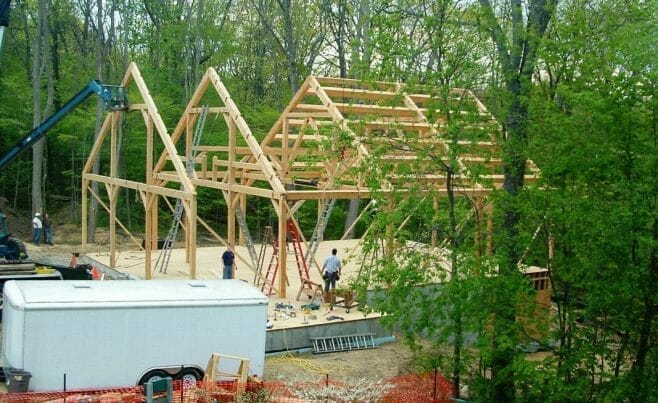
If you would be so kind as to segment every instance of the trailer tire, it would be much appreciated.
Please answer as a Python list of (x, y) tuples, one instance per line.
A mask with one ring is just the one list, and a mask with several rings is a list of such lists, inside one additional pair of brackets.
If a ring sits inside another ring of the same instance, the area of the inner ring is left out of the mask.
[(163, 370), (157, 369), (156, 370), (152, 370), (147, 373), (139, 380), (138, 385), (145, 385), (146, 383), (162, 379), (169, 377), (169, 374)]
[(186, 385), (190, 384), (193, 385), (198, 381), (203, 380), (203, 375), (198, 369), (189, 367), (185, 368), (175, 375), (175, 379), (183, 381), (183, 384)]

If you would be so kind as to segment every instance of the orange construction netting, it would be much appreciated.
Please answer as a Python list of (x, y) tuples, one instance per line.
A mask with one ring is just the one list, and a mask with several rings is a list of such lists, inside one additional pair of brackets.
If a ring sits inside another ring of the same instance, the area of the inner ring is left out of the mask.
[[(208, 382), (184, 383), (180, 381), (173, 381), (173, 403), (267, 402), (311, 402), (316, 401), (339, 402), (383, 402), (387, 403), (408, 402), (447, 403), (451, 401), (452, 384), (441, 375), (432, 373), (402, 375), (386, 381), (357, 386), (326, 380), (315, 382), (297, 382), (293, 383), (275, 382), (250, 382), (245, 385), (240, 385), (235, 382)], [(66, 391), (15, 393), (0, 394), (0, 402), (25, 403), (136, 403), (145, 401), (144, 389), (139, 387), (127, 388), (83, 389)]]

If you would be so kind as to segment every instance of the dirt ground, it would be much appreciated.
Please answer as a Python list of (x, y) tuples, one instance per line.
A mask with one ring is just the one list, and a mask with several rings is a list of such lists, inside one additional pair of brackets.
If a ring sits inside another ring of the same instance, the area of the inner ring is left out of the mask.
[(305, 382), (324, 381), (328, 375), (330, 380), (347, 383), (362, 380), (368, 380), (372, 381), (385, 380), (414, 371), (413, 356), (409, 349), (398, 341), (383, 344), (373, 349), (321, 354), (288, 354), (266, 357), (264, 377), (266, 381), (296, 381)]

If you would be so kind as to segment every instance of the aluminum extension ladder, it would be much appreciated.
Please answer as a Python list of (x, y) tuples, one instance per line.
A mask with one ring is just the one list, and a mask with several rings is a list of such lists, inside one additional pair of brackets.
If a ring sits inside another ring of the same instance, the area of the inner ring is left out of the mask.
[(260, 250), (258, 256), (258, 261), (254, 278), (253, 284), (259, 287), (262, 277), (263, 279), (262, 271), (263, 265), (264, 267), (265, 256), (268, 245), (273, 244), (274, 240), (272, 226), (265, 226), (263, 235), (260, 246)]
[[(166, 274), (173, 247), (182, 218), (184, 211), (184, 207), (181, 199), (177, 199), (174, 209), (174, 214), (171, 226), (163, 244), (161, 253), (158, 256), (153, 271), (157, 269), (161, 273)], [(186, 174), (191, 178), (194, 171), (196, 157), (198, 153), (198, 146), (200, 143), (209, 107), (205, 106), (202, 109), (196, 124), (193, 140), (193, 146), (186, 161)]]
[[(245, 216), (240, 206), (236, 204), (235, 212), (235, 216), (238, 223), (239, 228), (244, 237), (246, 245), (250, 258), (255, 269), (257, 272), (259, 269), (258, 263), (259, 261), (259, 257), (254, 245), (253, 239), (251, 236), (246, 220)], [(227, 191), (222, 191), (223, 195), (228, 207), (230, 208), (231, 201), (229, 195)]]
[(252, 262), (257, 272), (258, 268), (259, 257), (255, 249), (254, 243), (249, 230), (246, 220), (245, 216), (241, 208), (238, 203), (235, 209), (236, 217), (239, 227), (241, 231), (244, 236), (247, 249)]
[(310, 239), (308, 251), (306, 255), (306, 259), (305, 264), (307, 268), (311, 268), (311, 266), (314, 261), (313, 257), (314, 257), (325, 230), (326, 229), (326, 225), (333, 210), (334, 206), (336, 202), (336, 199), (331, 199), (329, 202), (324, 204), (323, 212), (319, 218), (315, 228)]
[(371, 349), (376, 347), (372, 333), (366, 333), (362, 334), (354, 334), (348, 335), (311, 338), (313, 346), (313, 353), (323, 353), (343, 351), (367, 349)]

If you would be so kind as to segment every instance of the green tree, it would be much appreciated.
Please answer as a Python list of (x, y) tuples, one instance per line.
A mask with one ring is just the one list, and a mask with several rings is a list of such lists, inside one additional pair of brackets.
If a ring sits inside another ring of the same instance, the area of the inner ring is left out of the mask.
[(558, 314), (556, 332), (554, 395), (558, 400), (576, 396), (583, 400), (622, 400), (632, 395), (639, 401), (653, 401), (658, 393), (654, 365), (655, 361), (656, 253), (656, 185), (656, 142), (655, 11), (649, 3), (639, 2), (631, 4), (612, 0), (600, 2), (580, 1), (565, 2), (558, 12), (555, 26), (549, 33), (540, 85), (536, 90), (543, 95), (534, 98), (532, 132), (536, 133), (533, 148), (540, 157), (548, 191), (537, 204), (544, 206), (548, 223), (547, 229), (555, 239), (555, 257), (551, 263)]
[[(521, 212), (517, 201), (523, 189), (527, 160), (528, 124), (528, 104), (535, 70), (542, 41), (554, 12), (558, 0), (512, 0), (503, 2), (500, 9), (496, 9), (489, 0), (480, 0), (482, 29), (489, 33), (496, 51), (496, 61), (501, 72), (505, 92), (502, 98), (501, 118), (505, 132), (500, 140), (503, 148), (504, 189), (507, 197), (501, 198), (502, 221), (500, 228), (502, 233), (497, 238), (497, 253), (500, 257), (499, 280), (513, 284), (511, 280), (518, 276), (518, 265), (521, 255), (521, 245), (518, 228), (521, 218)], [(513, 364), (518, 354), (516, 347), (518, 339), (515, 318), (518, 290), (506, 286), (493, 302), (493, 343), (490, 360), (493, 387), (491, 399), (495, 401), (509, 401), (514, 399), (515, 388)]]

